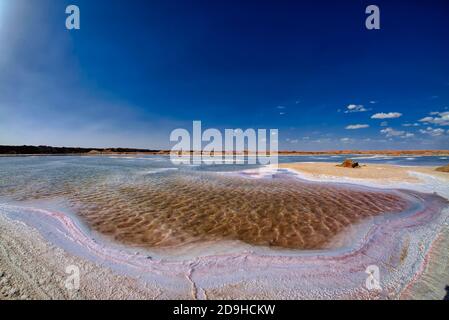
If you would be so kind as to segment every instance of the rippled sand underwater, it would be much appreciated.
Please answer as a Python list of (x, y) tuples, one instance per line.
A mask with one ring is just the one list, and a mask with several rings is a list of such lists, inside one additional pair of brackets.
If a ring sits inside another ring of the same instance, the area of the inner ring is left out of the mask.
[(346, 228), (368, 217), (389, 213), (398, 213), (408, 209), (412, 204), (399, 192), (362, 188), (346, 185), (314, 183), (302, 181), (286, 173), (279, 173), (271, 178), (257, 179), (222, 171), (243, 170), (244, 166), (191, 167), (187, 166), (175, 167), (166, 157), (152, 157), (136, 159), (97, 157), (37, 157), (1, 159), (0, 184), (0, 197), (22, 201), (29, 200), (63, 198), (87, 224), (97, 231), (123, 243), (150, 248), (165, 248), (206, 241), (239, 240), (252, 245), (269, 246), (297, 249), (319, 249), (327, 247), (332, 239)]

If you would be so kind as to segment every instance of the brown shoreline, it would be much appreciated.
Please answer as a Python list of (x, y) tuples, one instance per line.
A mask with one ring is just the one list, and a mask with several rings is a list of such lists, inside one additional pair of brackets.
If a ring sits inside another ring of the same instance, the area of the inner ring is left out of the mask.
[[(0, 156), (80, 156), (123, 155), (169, 155), (173, 152), (170, 150), (156, 150), (128, 148), (89, 148), (67, 147), (35, 146), (8, 146), (0, 145)], [(283, 156), (314, 156), (339, 155), (343, 156), (348, 155), (374, 155), (397, 156), (449, 156), (449, 150), (337, 150), (315, 151), (292, 151), (282, 150), (276, 153)], [(216, 156), (233, 154), (238, 155), (257, 155), (257, 153), (245, 151), (243, 152), (217, 152), (214, 152)], [(201, 151), (188, 151), (180, 153), (183, 155), (201, 154)]]

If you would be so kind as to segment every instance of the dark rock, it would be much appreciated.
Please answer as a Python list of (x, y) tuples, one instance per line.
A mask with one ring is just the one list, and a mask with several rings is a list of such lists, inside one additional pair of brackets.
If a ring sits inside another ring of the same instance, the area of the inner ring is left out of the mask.
[(449, 165), (445, 165), (447, 166), (443, 166), (435, 169), (436, 171), (449, 173)]
[(348, 168), (360, 168), (360, 166), (358, 162), (355, 162), (349, 159), (345, 159), (347, 160), (344, 160), (342, 164), (341, 164), (337, 166)]

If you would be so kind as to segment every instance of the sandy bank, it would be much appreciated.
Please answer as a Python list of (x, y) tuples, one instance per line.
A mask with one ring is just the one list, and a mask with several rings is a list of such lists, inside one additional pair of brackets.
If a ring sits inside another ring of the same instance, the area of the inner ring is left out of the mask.
[(310, 178), (318, 179), (329, 178), (329, 177), (362, 180), (369, 180), (381, 184), (388, 184), (400, 182), (417, 183), (424, 182), (419, 176), (412, 173), (419, 173), (435, 177), (449, 182), (449, 174), (447, 173), (435, 171), (436, 167), (424, 166), (404, 166), (384, 165), (370, 164), (357, 168), (346, 168), (337, 166), (338, 163), (294, 163), (280, 164), (279, 167), (281, 168), (294, 170)]

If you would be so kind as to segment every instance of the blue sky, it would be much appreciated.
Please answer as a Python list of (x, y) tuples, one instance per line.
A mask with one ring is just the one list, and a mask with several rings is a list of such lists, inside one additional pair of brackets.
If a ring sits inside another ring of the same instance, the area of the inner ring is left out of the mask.
[[(191, 128), (193, 120), (202, 120), (204, 128), (279, 128), (280, 149), (302, 150), (357, 149), (449, 149), (449, 3), (443, 0), (419, 1), (214, 1), (75, 0), (67, 1), (43, 0), (0, 0), (0, 144), (41, 144), (65, 146), (170, 148), (169, 135), (174, 128)], [(81, 12), (81, 30), (69, 31), (65, 29), (65, 9), (68, 4), (77, 4)], [(370, 31), (365, 28), (365, 7), (370, 4), (379, 5), (381, 14), (381, 30)]]

